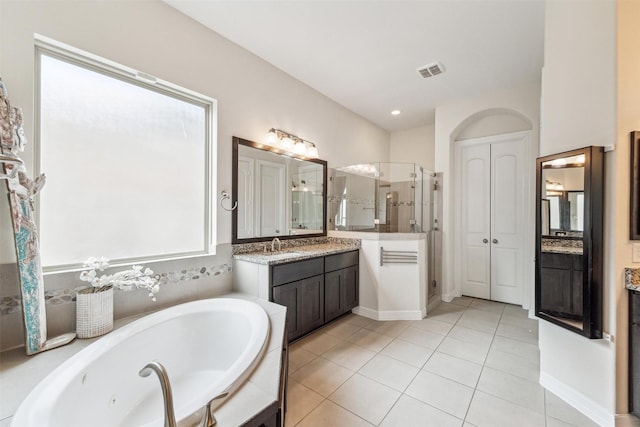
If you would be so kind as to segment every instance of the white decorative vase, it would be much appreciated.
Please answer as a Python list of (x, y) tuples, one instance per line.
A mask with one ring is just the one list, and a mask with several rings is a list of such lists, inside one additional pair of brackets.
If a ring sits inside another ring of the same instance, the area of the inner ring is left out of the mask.
[(76, 333), (78, 338), (93, 338), (110, 332), (113, 328), (113, 289), (110, 285), (109, 287), (96, 293), (93, 288), (88, 288), (78, 291), (76, 295)]

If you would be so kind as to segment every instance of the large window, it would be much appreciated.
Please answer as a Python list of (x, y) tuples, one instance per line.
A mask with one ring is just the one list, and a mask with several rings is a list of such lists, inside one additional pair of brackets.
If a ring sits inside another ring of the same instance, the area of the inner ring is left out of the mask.
[(209, 196), (213, 187), (215, 100), (200, 95), (89, 54), (45, 40), (37, 42), (37, 76), (38, 146), (39, 170), (46, 174), (47, 182), (39, 197), (41, 256), (46, 270), (55, 270), (77, 265), (90, 256), (105, 256), (117, 262), (160, 259), (210, 253), (213, 248), (212, 210)]

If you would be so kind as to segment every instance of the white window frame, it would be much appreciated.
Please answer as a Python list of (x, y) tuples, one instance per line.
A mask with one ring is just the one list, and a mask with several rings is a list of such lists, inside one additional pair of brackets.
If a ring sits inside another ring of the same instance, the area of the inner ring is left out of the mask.
[[(40, 58), (43, 54), (140, 87), (202, 106), (206, 110), (205, 151), (205, 184), (204, 241), (204, 246), (199, 250), (110, 260), (112, 266), (144, 262), (163, 261), (209, 255), (214, 255), (216, 251), (216, 210), (213, 205), (216, 199), (212, 194), (216, 187), (217, 121), (217, 103), (215, 99), (93, 54), (35, 33), (35, 88), (34, 111), (34, 177), (45, 171), (41, 171), (41, 134), (40, 102), (41, 96), (40, 79), (41, 73)], [(43, 268), (45, 273), (75, 270), (81, 268), (82, 264), (67, 264), (65, 265), (48, 265)], [(37, 199), (35, 217), (39, 227), (41, 214), (39, 199)], [(102, 254), (87, 254), (87, 256), (99, 256)]]

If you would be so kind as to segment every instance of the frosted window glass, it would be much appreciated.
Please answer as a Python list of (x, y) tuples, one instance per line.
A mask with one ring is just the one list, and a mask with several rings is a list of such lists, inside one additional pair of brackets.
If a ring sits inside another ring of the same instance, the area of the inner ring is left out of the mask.
[(208, 106), (139, 86), (41, 53), (40, 60), (40, 169), (47, 175), (47, 183), (40, 195), (40, 228), (43, 264), (50, 267), (80, 263), (90, 256), (105, 256), (113, 260), (154, 258), (202, 252), (207, 250), (207, 134)]

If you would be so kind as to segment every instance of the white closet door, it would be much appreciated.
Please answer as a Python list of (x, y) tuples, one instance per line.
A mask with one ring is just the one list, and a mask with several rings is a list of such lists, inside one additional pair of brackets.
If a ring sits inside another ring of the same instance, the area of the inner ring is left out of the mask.
[(526, 193), (525, 182), (525, 165), (526, 141), (522, 135), (515, 139), (491, 144), (491, 250), (491, 300), (522, 305), (523, 264), (524, 218), (526, 214), (524, 210)]
[(254, 234), (254, 208), (253, 204), (254, 196), (254, 182), (253, 178), (254, 160), (250, 158), (240, 156), (238, 160), (238, 201), (237, 238), (247, 238), (256, 237)]
[(462, 291), (464, 295), (487, 299), (491, 298), (491, 288), (490, 253), (491, 247), (489, 243), (491, 222), (490, 213), (490, 180), (491, 158), (489, 144), (463, 146), (461, 157), (461, 202), (462, 225), (461, 236), (462, 241), (461, 266)]
[(285, 215), (284, 207), (285, 203), (284, 188), (285, 166), (281, 164), (258, 160), (258, 172), (256, 175), (257, 182), (256, 187), (260, 189), (258, 209), (258, 213), (260, 236), (276, 236), (284, 233), (285, 229), (284, 219)]
[(525, 239), (524, 220), (527, 215), (526, 160), (528, 133), (521, 132), (508, 135), (501, 135), (462, 142), (460, 157), (461, 186), (460, 207), (461, 217), (460, 244), (462, 295), (521, 305), (524, 276), (524, 249)]

